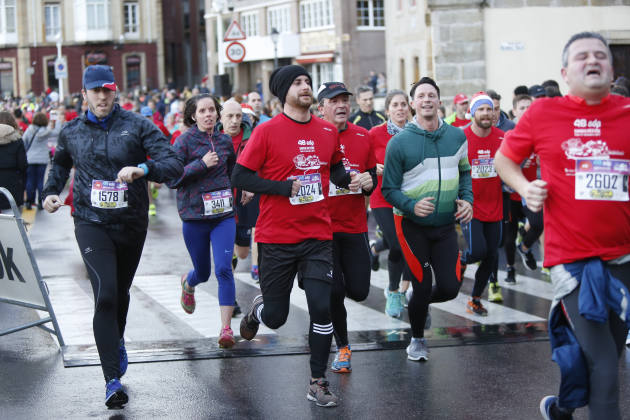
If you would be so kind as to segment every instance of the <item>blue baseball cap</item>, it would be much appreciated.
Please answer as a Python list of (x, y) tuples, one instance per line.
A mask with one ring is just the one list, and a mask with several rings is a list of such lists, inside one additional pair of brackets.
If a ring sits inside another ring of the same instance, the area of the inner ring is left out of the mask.
[(113, 73), (110, 66), (102, 65), (91, 65), (86, 68), (83, 75), (83, 87), (87, 90), (98, 88), (105, 88), (113, 91), (117, 90)]

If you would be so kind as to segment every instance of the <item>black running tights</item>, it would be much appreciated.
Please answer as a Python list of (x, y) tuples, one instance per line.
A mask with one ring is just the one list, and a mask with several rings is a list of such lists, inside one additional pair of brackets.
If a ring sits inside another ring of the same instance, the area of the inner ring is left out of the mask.
[(80, 224), (75, 224), (75, 236), (90, 279), (94, 295), (95, 309), (93, 320), (93, 330), (103, 372), (106, 381), (120, 376), (119, 353), (119, 341), (124, 335), (130, 298), (129, 290), (140, 259), (147, 231), (136, 232), (128, 230), (124, 231), (111, 230), (94, 224)]
[(370, 287), (370, 274), (371, 276), (369, 246), (366, 233), (346, 233), (338, 232), (333, 234), (333, 282), (331, 294), (331, 303), (330, 308), (335, 340), (338, 348), (348, 344), (347, 320), (347, 314), (344, 302), (345, 296), (356, 301), (362, 301), (367, 298)]

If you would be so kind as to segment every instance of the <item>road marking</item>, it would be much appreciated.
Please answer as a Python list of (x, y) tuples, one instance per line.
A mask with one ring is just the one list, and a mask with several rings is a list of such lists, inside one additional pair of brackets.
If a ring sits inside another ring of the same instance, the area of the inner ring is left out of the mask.
[[(498, 270), (499, 284), (501, 287), (551, 301), (554, 295), (552, 284), (543, 280), (536, 279), (522, 274), (516, 274), (516, 283), (506, 283), (504, 279), (507, 275), (506, 271)], [(466, 269), (465, 276), (473, 279), (478, 267), (476, 264), (469, 264)]]

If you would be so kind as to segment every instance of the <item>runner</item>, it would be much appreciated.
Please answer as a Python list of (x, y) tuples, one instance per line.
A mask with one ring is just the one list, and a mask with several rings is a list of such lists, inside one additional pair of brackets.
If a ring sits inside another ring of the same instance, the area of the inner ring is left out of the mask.
[[(376, 167), (378, 183), (370, 198), (370, 208), (383, 234), (383, 240), (373, 245), (373, 252), (377, 253), (389, 248), (387, 266), (389, 285), (386, 290), (387, 298), (385, 310), (386, 314), (393, 317), (400, 317), (403, 312), (405, 303), (405, 293), (408, 289), (410, 276), (396, 234), (392, 206), (384, 199), (381, 189), (383, 170), (387, 145), (392, 137), (403, 130), (409, 118), (410, 112), (408, 97), (406, 93), (401, 90), (391, 90), (387, 95), (385, 101), (385, 108), (388, 118), (388, 122), (375, 127), (369, 131), (369, 136), (375, 155), (377, 163)], [(401, 276), (403, 276), (403, 280), (401, 288)], [(407, 273), (406, 277), (402, 273)]]
[(299, 286), (305, 290), (310, 316), (309, 341), (311, 352), (311, 378), (306, 397), (320, 406), (328, 407), (337, 405), (338, 399), (329, 389), (325, 373), (332, 338), (333, 328), (330, 316), (330, 301), (332, 277), (332, 234), (330, 217), (325, 197), (328, 193), (330, 178), (338, 186), (358, 190), (360, 183), (360, 177), (347, 175), (344, 167), (336, 128), (331, 124), (311, 115), (309, 111), (313, 101), (310, 75), (302, 66), (290, 65), (273, 70), (269, 83), (270, 91), (279, 98), (283, 106), (283, 112), (256, 129), (247, 147), (239, 158), (232, 179), (235, 187), (261, 194), (260, 213), (255, 230), (259, 246), (259, 270), (262, 295), (257, 296), (241, 322), (240, 334), (244, 339), (251, 340), (257, 333), (260, 322), (273, 329), (278, 328), (286, 322), (290, 305), (290, 293), (297, 273)]
[[(575, 408), (588, 405), (590, 419), (620, 419), (618, 360), (624, 346), (630, 315), (627, 304), (628, 288), (630, 284), (630, 209), (628, 187), (630, 152), (627, 129), (630, 125), (630, 99), (608, 94), (612, 78), (612, 55), (605, 39), (598, 33), (584, 32), (572, 36), (563, 49), (561, 74), (569, 87), (568, 96), (537, 99), (522, 117), (514, 130), (507, 134), (495, 161), (498, 174), (523, 197), (532, 212), (545, 208), (545, 266), (550, 268), (555, 294), (550, 313), (549, 326), (553, 358), (561, 367), (561, 382), (558, 396), (548, 396), (542, 399), (540, 407), (544, 419), (568, 419)], [(529, 181), (523, 176), (520, 163), (533, 152), (540, 157), (542, 179)]]
[(470, 109), (472, 120), (472, 124), (463, 130), (468, 142), (468, 158), (472, 168), (472, 185), (474, 200), (472, 222), (462, 225), (462, 232), (469, 249), (462, 255), (462, 264), (480, 263), (475, 275), (475, 279), (470, 300), (467, 304), (467, 312), (483, 316), (487, 315), (487, 310), (481, 302), (481, 296), (488, 282), (492, 277), (488, 295), (491, 302), (501, 302), (502, 298), (497, 279), (492, 275), (498, 260), (498, 249), (501, 237), (503, 213), (502, 202), (503, 202), (501, 181), (494, 168), (494, 158), (503, 138), (503, 131), (495, 127), (493, 122), (494, 106), (492, 98), (481, 91), (472, 97)]
[(129, 303), (129, 291), (142, 251), (148, 227), (148, 198), (147, 181), (162, 182), (179, 177), (182, 172), (182, 165), (170, 147), (168, 141), (154, 124), (139, 115), (122, 109), (114, 102), (117, 89), (112, 71), (109, 66), (95, 65), (86, 67), (83, 76), (83, 99), (88, 103), (88, 111), (83, 115), (67, 123), (60, 132), (57, 148), (44, 192), (44, 208), (51, 213), (57, 211), (63, 204), (58, 195), (63, 190), (73, 164), (75, 171), (73, 191), (75, 234), (93, 288), (95, 307), (93, 322), (94, 335), (106, 384), (105, 403), (109, 408), (123, 406), (129, 400), (119, 380), (127, 368), (127, 357), (124, 341), (124, 334)]
[(184, 171), (181, 177), (174, 182), (169, 183), (169, 187), (177, 189), (177, 205), (182, 224), (183, 237), (193, 264), (193, 269), (181, 276), (181, 306), (186, 313), (192, 314), (196, 308), (195, 287), (199, 284), (208, 281), (211, 273), (211, 247), (215, 266), (215, 273), (218, 283), (218, 293), (222, 327), (218, 340), (220, 347), (231, 348), (235, 342), (231, 322), (235, 301), (235, 286), (231, 263), (234, 246), (235, 231), (234, 206), (230, 178), (235, 162), (235, 154), (230, 137), (215, 129), (215, 124), (221, 117), (221, 108), (217, 99), (208, 94), (200, 94), (186, 101), (184, 112), (184, 121), (190, 128), (178, 137), (173, 147), (178, 156), (184, 161)]
[[(398, 134), (388, 144), (384, 168), (382, 189), (385, 199), (394, 206), (396, 230), (403, 253), (414, 279), (412, 280), (413, 292), (408, 308), (413, 337), (407, 351), (409, 360), (428, 360), (428, 350), (424, 336), (424, 327), (430, 303), (447, 301), (456, 297), (461, 285), (459, 252), (454, 222), (458, 220), (462, 223), (469, 223), (472, 218), (472, 204), (473, 200), (470, 167), (467, 156), (467, 140), (462, 130), (447, 124), (438, 117), (438, 109), (441, 103), (439, 88), (431, 78), (423, 77), (412, 86), (410, 94), (416, 117)], [(435, 286), (432, 288), (432, 268), (435, 274)]]
[(363, 128), (348, 122), (350, 111), (350, 93), (342, 82), (329, 82), (321, 85), (318, 92), (319, 111), (325, 120), (333, 124), (339, 132), (340, 147), (344, 154), (343, 162), (347, 172), (358, 174), (361, 180), (361, 190), (353, 191), (330, 185), (327, 202), (331, 216), (333, 236), (333, 279), (330, 308), (337, 350), (335, 358), (331, 366), (331, 371), (339, 373), (347, 373), (351, 371), (351, 348), (349, 344), (347, 328), (347, 313), (344, 304), (345, 296), (358, 302), (366, 299), (370, 289), (370, 254), (367, 236), (367, 221), (364, 196), (369, 196), (376, 184), (376, 164), (373, 150), (368, 140), (368, 132)]

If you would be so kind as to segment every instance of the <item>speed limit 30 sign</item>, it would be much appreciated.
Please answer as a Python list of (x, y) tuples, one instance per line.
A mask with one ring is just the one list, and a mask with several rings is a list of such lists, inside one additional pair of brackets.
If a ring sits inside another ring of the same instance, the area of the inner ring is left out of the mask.
[(226, 55), (229, 60), (234, 63), (239, 63), (243, 61), (245, 57), (246, 51), (244, 45), (239, 42), (235, 41), (227, 45), (226, 51)]

